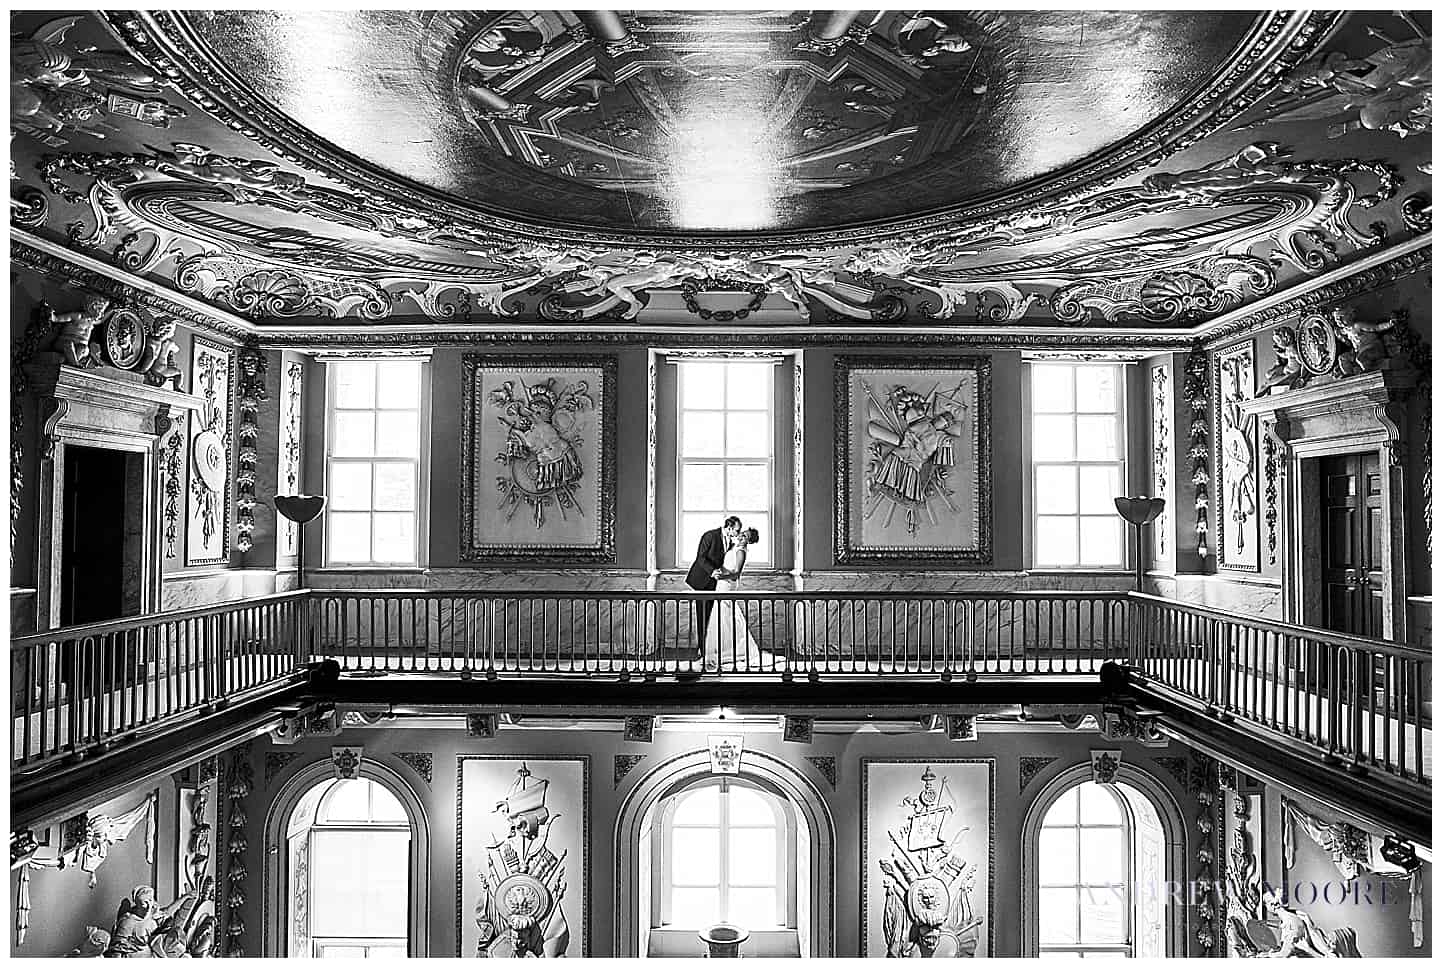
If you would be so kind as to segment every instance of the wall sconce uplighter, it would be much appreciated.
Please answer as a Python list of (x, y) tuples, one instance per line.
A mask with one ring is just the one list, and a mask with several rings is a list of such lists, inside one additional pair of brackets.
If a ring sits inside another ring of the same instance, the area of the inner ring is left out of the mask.
[(1143, 527), (1156, 519), (1162, 512), (1165, 507), (1165, 499), (1142, 496), (1135, 497), (1115, 497), (1114, 502), (1118, 512), (1134, 528), (1134, 540), (1136, 579), (1136, 589), (1139, 593), (1144, 590), (1145, 563), (1142, 538)]
[(297, 525), (297, 588), (301, 588), (305, 585), (303, 568), (304, 546), (304, 526), (318, 516), (325, 507), (326, 497), (322, 495), (277, 495), (274, 499), (274, 505), (280, 514)]

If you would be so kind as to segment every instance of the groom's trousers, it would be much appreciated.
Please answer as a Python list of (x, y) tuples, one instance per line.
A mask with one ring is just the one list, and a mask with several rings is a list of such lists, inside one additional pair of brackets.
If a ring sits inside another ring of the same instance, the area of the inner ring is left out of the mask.
[(695, 641), (698, 652), (704, 651), (705, 637), (710, 614), (715, 602), (706, 600), (694, 602)]

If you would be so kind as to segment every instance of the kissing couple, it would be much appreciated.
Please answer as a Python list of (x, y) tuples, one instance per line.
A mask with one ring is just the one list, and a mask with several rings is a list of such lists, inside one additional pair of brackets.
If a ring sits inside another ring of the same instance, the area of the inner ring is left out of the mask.
[[(743, 603), (735, 600), (700, 600), (695, 603), (695, 626), (702, 646), (703, 668), (707, 671), (726, 669), (738, 671), (761, 671), (773, 668), (775, 659), (763, 655), (748, 627)], [(757, 528), (744, 528), (739, 516), (727, 516), (720, 528), (705, 531), (700, 540), (696, 557), (687, 574), (687, 585), (698, 591), (732, 592), (739, 589), (749, 546), (760, 540)]]

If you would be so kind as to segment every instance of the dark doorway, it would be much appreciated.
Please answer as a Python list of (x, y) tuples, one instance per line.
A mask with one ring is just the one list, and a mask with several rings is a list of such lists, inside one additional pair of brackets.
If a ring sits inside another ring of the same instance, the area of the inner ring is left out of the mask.
[(68, 445), (65, 452), (62, 546), (60, 568), (60, 622), (66, 626), (110, 620), (138, 613), (141, 607), (142, 559), (141, 536), (143, 455), (116, 450)]
[(1377, 453), (1355, 453), (1321, 458), (1321, 565), (1323, 625), (1328, 629), (1349, 634), (1379, 638), (1383, 636), (1383, 574), (1384, 550), (1382, 539), (1382, 484)]

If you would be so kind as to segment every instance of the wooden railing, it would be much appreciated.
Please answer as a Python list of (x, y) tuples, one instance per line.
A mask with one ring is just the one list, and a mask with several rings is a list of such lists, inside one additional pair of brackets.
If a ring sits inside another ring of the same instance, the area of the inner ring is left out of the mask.
[(1346, 764), (1352, 771), (1379, 770), (1404, 780), (1427, 783), (1431, 775), (1431, 654), (1411, 647), (1282, 623), (1151, 596), (1129, 595), (1131, 639), (1129, 666), (1143, 687), (1158, 687), (1188, 698), (1223, 720), (1234, 719), (1261, 726), (1321, 751), (1327, 760)]
[(975, 680), (991, 677), (1096, 676), (1107, 661), (1130, 666), (1139, 689), (1163, 691), (1211, 713), (1271, 730), (1357, 769), (1378, 769), (1413, 784), (1430, 782), (1430, 655), (1417, 650), (1136, 594), (1095, 592), (959, 593), (442, 592), (375, 590), (312, 590), (28, 635), (12, 640), (12, 768), (22, 768), (93, 748), (293, 678), (310, 663), (334, 659), (343, 675), (426, 674), (489, 679), (586, 676), (617, 679), (746, 675), (785, 681), (851, 677)]
[[(313, 656), (337, 660), (346, 672), (440, 672), (489, 677), (582, 673), (625, 678), (663, 674), (749, 674), (816, 678), (825, 675), (914, 675), (973, 679), (984, 675), (1097, 674), (1103, 661), (1124, 659), (1126, 602), (1124, 594), (1056, 592), (1006, 594), (602, 592), (507, 592), (312, 591)], [(703, 628), (711, 632), (703, 648)]]
[(292, 592), (249, 600), (142, 616), (27, 635), (11, 640), (12, 769), (107, 745), (180, 716), (207, 710), (299, 672), (309, 660), (304, 648), (307, 592)]

